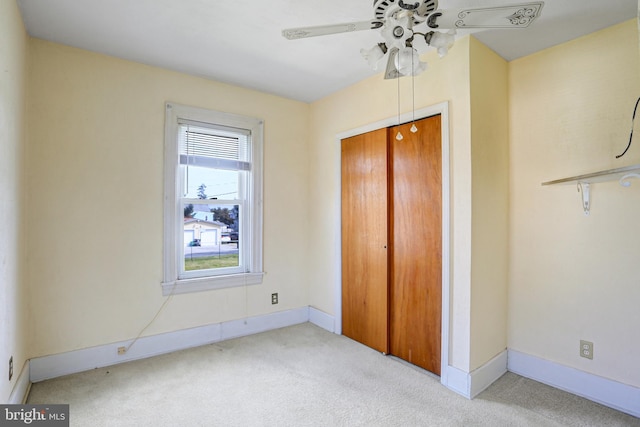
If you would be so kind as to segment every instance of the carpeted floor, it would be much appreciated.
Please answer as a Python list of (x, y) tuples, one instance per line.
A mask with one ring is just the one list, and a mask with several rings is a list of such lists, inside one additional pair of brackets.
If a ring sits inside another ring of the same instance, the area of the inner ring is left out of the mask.
[(585, 426), (640, 426), (639, 419), (511, 373), (505, 375), (474, 400), (468, 400), (443, 387), (436, 377), (391, 357), (387, 357), (347, 338), (333, 334), (308, 323), (251, 336), (37, 383), (32, 386), (28, 404), (69, 403), (71, 426), (226, 426)]

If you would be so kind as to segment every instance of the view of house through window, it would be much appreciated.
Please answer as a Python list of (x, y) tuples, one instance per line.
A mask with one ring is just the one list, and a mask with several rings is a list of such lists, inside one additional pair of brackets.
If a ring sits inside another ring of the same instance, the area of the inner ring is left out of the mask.
[(183, 207), (184, 215), (184, 271), (201, 270), (239, 266), (239, 245), (240, 239), (239, 228), (239, 205), (196, 204), (190, 203)]
[(181, 199), (181, 210), (183, 214), (183, 262), (181, 270), (183, 274), (203, 272), (217, 274), (211, 270), (234, 272), (242, 267), (244, 245), (241, 244), (241, 233), (248, 218), (244, 214), (247, 204), (248, 182), (247, 176), (251, 169), (248, 131), (214, 125), (181, 121), (178, 136), (181, 187), (183, 195)]
[[(188, 292), (223, 287), (262, 283), (262, 122), (258, 119), (167, 103), (165, 166), (165, 269), (164, 292)], [(181, 285), (181, 290), (176, 290), (176, 284)]]

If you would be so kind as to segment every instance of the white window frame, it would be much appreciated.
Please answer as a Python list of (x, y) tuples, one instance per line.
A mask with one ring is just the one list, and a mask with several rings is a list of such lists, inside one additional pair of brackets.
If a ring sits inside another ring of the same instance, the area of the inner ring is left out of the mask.
[[(260, 284), (263, 278), (263, 202), (262, 198), (263, 164), (263, 121), (259, 119), (228, 113), (170, 103), (166, 103), (164, 165), (164, 223), (163, 278), (162, 287), (164, 295), (196, 292), (230, 287)], [(212, 126), (222, 126), (246, 130), (250, 132), (251, 156), (251, 164), (249, 192), (247, 199), (249, 213), (245, 220), (242, 236), (244, 236), (243, 253), (245, 257), (243, 261), (244, 270), (230, 274), (214, 274), (197, 277), (181, 274), (181, 266), (184, 261), (184, 249), (180, 243), (183, 239), (178, 233), (184, 233), (181, 200), (179, 153), (178, 141), (179, 121), (190, 121), (203, 123)]]

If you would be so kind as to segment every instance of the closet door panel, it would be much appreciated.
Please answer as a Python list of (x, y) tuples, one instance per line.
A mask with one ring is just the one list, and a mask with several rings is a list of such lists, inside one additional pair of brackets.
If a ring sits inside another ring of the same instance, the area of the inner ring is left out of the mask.
[[(418, 130), (415, 134), (410, 131), (411, 123), (390, 129), (389, 137), (392, 142), (390, 151), (392, 184), (390, 197), (391, 201), (390, 270), (390, 353), (439, 375), (441, 352), (441, 269), (442, 180), (440, 115), (415, 122)], [(394, 139), (399, 129), (404, 138), (400, 141)]]
[(341, 151), (342, 231), (342, 331), (344, 335), (384, 353), (388, 352), (388, 264), (387, 241), (388, 215), (387, 130), (382, 129), (342, 140)]

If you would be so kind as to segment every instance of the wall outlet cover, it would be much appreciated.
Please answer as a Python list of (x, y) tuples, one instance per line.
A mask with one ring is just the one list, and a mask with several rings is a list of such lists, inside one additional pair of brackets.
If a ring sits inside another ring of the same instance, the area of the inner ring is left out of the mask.
[(586, 341), (584, 340), (580, 340), (580, 356), (591, 360), (593, 359), (593, 342)]

